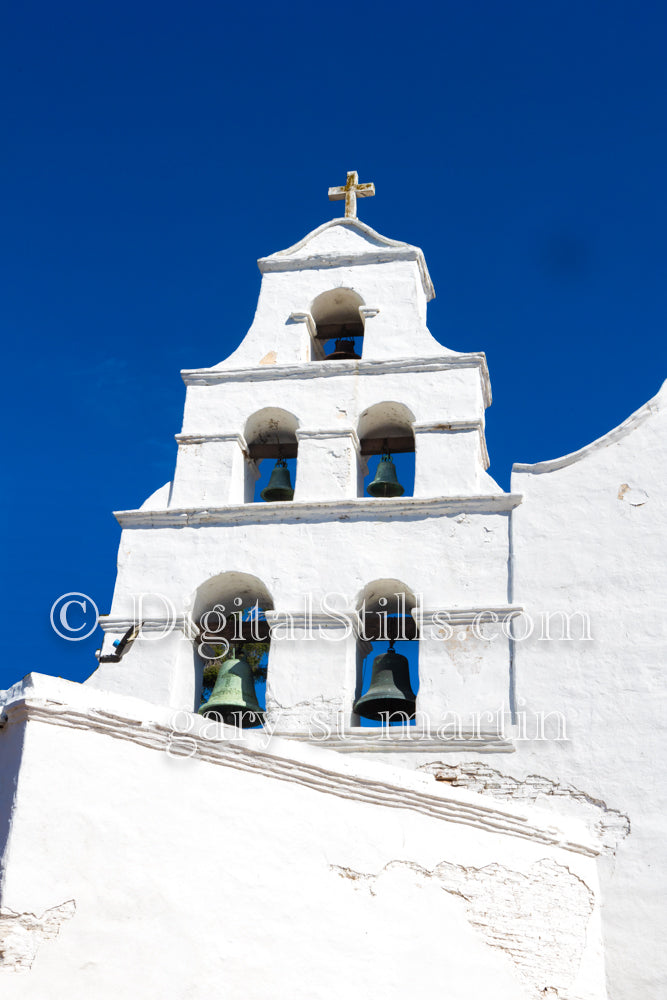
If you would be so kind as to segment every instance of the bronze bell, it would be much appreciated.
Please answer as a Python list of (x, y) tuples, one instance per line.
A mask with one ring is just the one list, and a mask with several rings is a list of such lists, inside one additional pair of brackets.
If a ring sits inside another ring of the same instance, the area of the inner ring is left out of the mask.
[(382, 454), (382, 456), (377, 468), (375, 478), (367, 487), (367, 492), (374, 497), (398, 497), (404, 494), (404, 488), (398, 481), (396, 469), (395, 465), (389, 453)]
[(391, 640), (387, 652), (376, 657), (373, 662), (371, 680), (368, 691), (354, 703), (354, 712), (368, 719), (385, 722), (402, 721), (413, 718), (416, 710), (416, 697), (411, 687), (409, 673), (409, 660), (394, 651), (394, 640)]
[(326, 360), (357, 360), (361, 358), (355, 351), (354, 339), (337, 338), (335, 342), (335, 349), (331, 354), (327, 355)]
[(267, 486), (262, 490), (260, 495), (262, 499), (269, 502), (278, 501), (289, 501), (293, 499), (294, 493), (291, 481), (290, 473), (285, 459), (279, 458), (272, 472)]
[(252, 670), (246, 660), (233, 656), (222, 664), (209, 700), (199, 708), (199, 714), (212, 717), (220, 721), (243, 728), (249, 728), (263, 724), (264, 714), (257, 700)]

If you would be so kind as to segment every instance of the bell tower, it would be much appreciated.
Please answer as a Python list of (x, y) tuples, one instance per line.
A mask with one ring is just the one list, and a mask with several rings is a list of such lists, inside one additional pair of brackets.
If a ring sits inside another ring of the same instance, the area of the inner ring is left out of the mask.
[[(508, 635), (499, 626), (519, 611), (508, 603), (509, 514), (521, 498), (502, 491), (486, 471), (485, 411), (492, 399), (485, 355), (444, 348), (428, 331), (425, 313), (435, 293), (421, 249), (381, 235), (356, 218), (356, 198), (375, 194), (350, 171), (345, 187), (329, 189), (330, 200), (345, 199), (345, 215), (323, 224), (293, 246), (258, 260), (262, 281), (254, 322), (236, 350), (216, 366), (183, 371), (187, 394), (174, 478), (135, 509), (115, 514), (122, 528), (117, 581), (97, 670), (86, 683), (192, 713), (199, 707), (206, 642), (227, 637), (242, 644), (249, 636), (249, 608), (262, 609), (253, 639), (270, 641), (264, 722), (277, 732), (345, 749), (371, 749), (378, 730), (360, 728), (360, 715), (370, 703), (376, 711), (393, 684), (413, 713), (414, 696), (395, 651), (379, 667), (376, 691), (363, 688), (360, 664), (370, 653), (387, 652), (389, 639), (413, 638), (418, 652), (417, 718), (427, 725), (435, 746), (449, 720), (456, 719), (471, 750), (470, 729), (484, 719), (480, 741), (502, 743), (502, 715), (509, 707), (512, 684)], [(414, 490), (403, 490), (392, 456), (414, 451)], [(256, 496), (261, 461), (273, 467), (270, 483)], [(363, 490), (371, 456), (381, 457), (374, 482)], [(410, 734), (394, 725), (391, 738), (398, 747)]]
[[(262, 279), (255, 320), (233, 354), (213, 367), (185, 370), (186, 403), (173, 478), (137, 508), (115, 514), (122, 527), (116, 587), (97, 669), (84, 685), (33, 672), (0, 696), (0, 974), (9, 999), (53, 996), (53, 983), (73, 983), (71, 995), (107, 1000), (123, 995), (179, 1000), (225, 989), (226, 1000), (267, 995), (283, 1000), (381, 994), (391, 1000), (412, 993), (519, 1000), (553, 997), (606, 1000), (606, 969), (619, 999), (664, 997), (667, 965), (650, 932), (664, 915), (664, 782), (665, 694), (660, 674), (667, 631), (651, 597), (666, 591), (665, 391), (604, 437), (571, 455), (513, 470), (518, 493), (504, 493), (488, 474), (483, 420), (491, 398), (485, 355), (450, 350), (430, 335), (425, 319), (433, 288), (421, 249), (376, 233), (356, 217), (357, 200), (375, 193), (352, 172), (329, 196), (345, 202), (345, 214), (259, 262)], [(268, 647), (265, 697), (252, 657)], [(420, 933), (405, 928), (405, 915), (419, 914)], [(267, 947), (256, 953), (259, 913)], [(414, 455), (414, 476), (404, 476), (407, 455)], [(213, 843), (217, 868), (204, 870)]]

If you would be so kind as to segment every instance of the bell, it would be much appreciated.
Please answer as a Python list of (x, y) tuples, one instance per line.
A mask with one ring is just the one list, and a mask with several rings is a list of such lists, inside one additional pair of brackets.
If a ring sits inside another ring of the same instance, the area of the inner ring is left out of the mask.
[(293, 499), (294, 491), (292, 487), (290, 473), (285, 459), (279, 458), (272, 472), (268, 484), (261, 492), (261, 498), (266, 501), (288, 501)]
[(223, 662), (209, 700), (199, 708), (199, 714), (213, 717), (228, 724), (248, 728), (263, 724), (264, 714), (257, 700), (252, 670), (246, 660), (233, 657)]
[(337, 338), (335, 342), (335, 348), (333, 352), (327, 356), (326, 360), (357, 360), (361, 358), (354, 350), (354, 339)]
[(397, 717), (395, 721), (413, 718), (416, 710), (416, 699), (411, 687), (409, 675), (409, 663), (407, 658), (395, 652), (392, 640), (388, 651), (374, 659), (369, 690), (354, 703), (354, 712), (367, 719), (391, 722), (393, 716)]
[(388, 453), (382, 455), (381, 461), (379, 462), (374, 480), (368, 485), (367, 491), (371, 496), (378, 497), (397, 497), (403, 495), (404, 489), (398, 481), (395, 464)]

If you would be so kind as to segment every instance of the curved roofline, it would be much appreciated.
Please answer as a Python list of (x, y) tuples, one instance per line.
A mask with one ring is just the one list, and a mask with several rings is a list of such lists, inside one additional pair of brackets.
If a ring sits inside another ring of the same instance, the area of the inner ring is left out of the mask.
[[(349, 264), (375, 263), (393, 260), (413, 260), (417, 262), (424, 289), (428, 302), (436, 296), (422, 250), (408, 243), (391, 239), (380, 234), (358, 219), (339, 217), (323, 224), (309, 233), (292, 246), (256, 261), (261, 273), (288, 270), (342, 266)], [(324, 254), (320, 253), (302, 257), (293, 256), (308, 245), (309, 241), (328, 229), (341, 226), (355, 230), (376, 244), (359, 253), (347, 251), (334, 251)]]
[(365, 223), (356, 218), (337, 217), (321, 225), (309, 233), (296, 243), (288, 247), (260, 260), (268, 260), (290, 255), (296, 252), (303, 247), (312, 239), (327, 229), (337, 226), (342, 226), (356, 229), (368, 237), (387, 247), (409, 247), (413, 249), (420, 249), (402, 241), (394, 240), (384, 236)]
[(515, 463), (512, 467), (512, 473), (521, 473), (540, 474), (559, 470), (575, 463), (585, 458), (589, 455), (610, 445), (620, 440), (629, 434), (650, 417), (658, 413), (664, 408), (667, 401), (667, 380), (665, 380), (657, 394), (649, 400), (620, 424), (599, 438), (578, 450), (555, 459), (532, 464)]

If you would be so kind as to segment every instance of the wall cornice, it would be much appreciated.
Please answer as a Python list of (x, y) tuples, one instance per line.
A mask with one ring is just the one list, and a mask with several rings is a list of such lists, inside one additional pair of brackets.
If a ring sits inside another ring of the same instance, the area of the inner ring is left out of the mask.
[(298, 441), (310, 439), (313, 440), (328, 440), (335, 438), (349, 437), (352, 441), (353, 445), (357, 451), (360, 451), (360, 442), (356, 430), (350, 427), (338, 427), (340, 428), (322, 429), (297, 428), (295, 435)]
[(205, 443), (222, 442), (234, 442), (238, 444), (242, 451), (247, 451), (247, 443), (244, 436), (238, 432), (231, 432), (227, 433), (179, 433), (173, 436), (179, 445), (189, 445)]
[(261, 273), (285, 272), (318, 269), (316, 270), (387, 263), (399, 261), (413, 262), (417, 263), (424, 291), (428, 301), (434, 298), (434, 291), (421, 250), (411, 247), (387, 247), (385, 248), (374, 248), (365, 252), (337, 252), (319, 253), (290, 258), (286, 257), (282, 258), (272, 257), (258, 259), (258, 265)]
[(441, 755), (447, 753), (514, 753), (516, 749), (512, 741), (495, 732), (461, 728), (455, 736), (451, 734), (442, 737), (420, 734), (418, 728), (396, 735), (398, 727), (391, 729), (352, 727), (341, 732), (315, 738), (305, 733), (276, 731), (274, 736), (306, 743), (341, 753), (380, 753), (403, 754), (424, 753)]
[(512, 474), (527, 474), (534, 475), (556, 471), (576, 463), (601, 450), (623, 439), (650, 418), (660, 413), (667, 401), (667, 380), (662, 386), (660, 391), (619, 425), (608, 432), (604, 435), (576, 451), (554, 459), (531, 464), (515, 463), (512, 468)]
[(314, 341), (317, 337), (317, 328), (314, 320), (310, 312), (302, 311), (297, 311), (290, 314), (289, 318), (292, 322), (299, 323), (306, 323), (310, 335)]
[(522, 495), (502, 493), (476, 496), (423, 498), (409, 497), (379, 499), (368, 498), (280, 503), (253, 503), (215, 508), (178, 508), (159, 510), (137, 510), (115, 511), (114, 515), (121, 526), (129, 528), (143, 528), (233, 525), (237, 524), (280, 523), (370, 520), (387, 521), (431, 518), (462, 513), (507, 513), (521, 503)]
[(226, 368), (211, 368), (183, 370), (181, 375), (186, 385), (204, 386), (232, 382), (276, 381), (294, 379), (328, 378), (355, 375), (365, 375), (374, 376), (392, 374), (408, 374), (443, 371), (461, 368), (479, 368), (485, 406), (491, 405), (491, 389), (485, 353), (477, 353), (444, 355), (439, 357), (347, 361), (343, 360), (334, 362), (315, 360), (300, 363), (236, 369)]
[[(435, 293), (422, 250), (415, 246), (383, 236), (357, 218), (336, 218), (320, 226), (291, 247), (266, 257), (259, 259), (257, 263), (261, 273), (341, 267), (390, 262), (398, 260), (415, 261), (418, 266), (423, 288), (428, 302), (434, 298)], [(367, 249), (339, 250), (320, 253), (300, 254), (314, 238), (331, 228), (350, 228), (365, 237), (369, 244)]]
[(359, 759), (344, 759), (324, 748), (281, 738), (261, 731), (239, 731), (223, 724), (215, 724), (192, 713), (176, 712), (159, 719), (130, 714), (122, 705), (123, 698), (109, 698), (109, 711), (89, 704), (69, 704), (39, 696), (39, 689), (31, 695), (19, 696), (4, 705), (2, 727), (28, 722), (91, 732), (169, 754), (171, 758), (189, 758), (303, 786), (313, 791), (355, 801), (419, 813), (435, 820), (466, 825), (492, 834), (516, 837), (591, 857), (599, 855), (599, 847), (584, 836), (573, 837), (555, 826), (531, 822), (523, 810), (501, 809), (483, 802), (473, 793), (460, 791), (455, 795), (430, 777), (412, 772), (403, 773)]
[[(173, 617), (154, 617), (141, 619), (141, 633), (167, 633), (174, 629), (181, 630), (189, 639), (195, 639), (199, 634), (199, 629), (189, 616), (180, 614)], [(125, 632), (139, 623), (134, 618), (103, 615), (98, 618), (98, 623), (103, 631), (116, 634)]]
[[(453, 627), (474, 625), (477, 621), (480, 625), (510, 620), (525, 611), (521, 605), (485, 605), (465, 608), (457, 607), (430, 609), (413, 608), (410, 613), (419, 628), (430, 626), (441, 627), (443, 619)], [(266, 611), (266, 621), (273, 627), (289, 626), (298, 629), (314, 628), (343, 629), (347, 627), (346, 623), (335, 619), (331, 613), (298, 610), (282, 609), (278, 611)], [(141, 632), (163, 633), (171, 629), (179, 629), (192, 639), (199, 635), (199, 629), (189, 616), (180, 614), (172, 617), (149, 617), (141, 620)], [(98, 623), (105, 632), (124, 633), (138, 623), (134, 618), (105, 615), (99, 617)], [(346, 616), (354, 626), (357, 614), (354, 608), (336, 609), (335, 614)], [(497, 616), (490, 622), (479, 617), (489, 614)]]
[(446, 422), (417, 423), (413, 424), (414, 435), (432, 433), (441, 434), (474, 431), (478, 433), (484, 470), (489, 468), (490, 462), (485, 437), (485, 423), (483, 419), (476, 420), (458, 420)]
[[(476, 431), (479, 436), (480, 446), (484, 468), (488, 468), (490, 463), (485, 438), (485, 426), (483, 420), (464, 421), (460, 420), (446, 423), (415, 424), (413, 428), (415, 433), (450, 433)], [(248, 446), (244, 436), (239, 432), (220, 433), (177, 433), (174, 437), (179, 446), (223, 442), (236, 442), (243, 452), (247, 454)], [(297, 428), (296, 433), (297, 440), (314, 439), (326, 440), (331, 438), (350, 437), (357, 452), (361, 453), (361, 445), (355, 429), (347, 427), (320, 429)]]
[(465, 608), (451, 608), (429, 609), (414, 608), (411, 612), (411, 616), (420, 628), (440, 625), (442, 618), (451, 626), (468, 626), (477, 623), (481, 625), (491, 623), (481, 620), (480, 616), (490, 614), (497, 616), (493, 621), (507, 621), (521, 614), (525, 609), (519, 605), (506, 605), (498, 606), (488, 605)]

